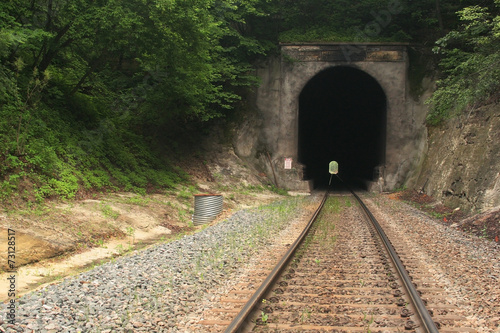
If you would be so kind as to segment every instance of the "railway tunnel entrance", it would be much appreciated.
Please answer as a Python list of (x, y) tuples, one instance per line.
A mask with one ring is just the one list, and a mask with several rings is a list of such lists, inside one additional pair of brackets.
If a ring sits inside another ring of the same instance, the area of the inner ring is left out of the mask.
[(235, 152), (248, 161), (277, 185), (290, 190), (306, 192), (325, 185), (329, 181), (328, 165), (331, 160), (338, 160), (342, 179), (359, 181), (371, 191), (388, 191), (405, 184), (412, 184), (422, 162), (426, 146), (426, 129), (424, 121), (427, 108), (422, 104), (423, 100), (410, 97), (408, 72), (409, 64), (407, 44), (391, 43), (282, 43), (279, 56), (258, 64), (255, 71), (262, 81), (255, 93), (256, 114), (245, 121), (235, 140)]
[[(326, 187), (330, 177), (328, 173), (328, 163), (333, 160), (339, 162), (339, 176), (353, 186), (364, 187), (367, 182), (378, 179), (377, 168), (385, 163), (386, 139), (387, 105), (386, 95), (378, 82), (371, 76), (362, 70), (349, 66), (337, 66), (325, 69), (313, 77), (305, 86), (299, 96), (298, 153), (299, 162), (305, 165), (304, 180), (312, 180), (314, 188)], [(334, 186), (339, 184), (335, 179)]]

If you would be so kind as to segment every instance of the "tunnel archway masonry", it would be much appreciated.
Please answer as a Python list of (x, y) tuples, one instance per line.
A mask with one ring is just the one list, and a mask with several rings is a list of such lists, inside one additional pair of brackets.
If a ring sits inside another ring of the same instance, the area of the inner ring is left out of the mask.
[(299, 103), (298, 162), (304, 165), (304, 179), (311, 181), (314, 187), (326, 187), (330, 183), (328, 175), (325, 171), (325, 167), (332, 160), (336, 160), (340, 165), (344, 180), (350, 183), (371, 182), (378, 180), (378, 170), (385, 162), (385, 148), (386, 100), (385, 93), (376, 80), (369, 75), (353, 66), (334, 66), (326, 69), (315, 75), (305, 86), (299, 96)]
[[(408, 63), (407, 46), (402, 44), (281, 44), (281, 57), (270, 58), (257, 68), (256, 72), (262, 81), (255, 94), (255, 108), (257, 112), (245, 122), (237, 132), (234, 145), (236, 153), (274, 181), (272, 176), (274, 171), (278, 185), (293, 190), (310, 190), (313, 186), (304, 173), (303, 154), (299, 146), (299, 123), (300, 97), (309, 82), (319, 74), (341, 68), (347, 68), (357, 75), (371, 77), (380, 88), (385, 96), (385, 142), (380, 144), (381, 150), (376, 153), (380, 156), (372, 160), (384, 163), (380, 167), (380, 177), (368, 184), (369, 189), (378, 191), (391, 190), (416, 177), (426, 148), (425, 107), (422, 102), (413, 100), (408, 93)], [(292, 160), (291, 168), (285, 168), (285, 162), (287, 158)], [(326, 175), (328, 170), (328, 163), (324, 166)]]

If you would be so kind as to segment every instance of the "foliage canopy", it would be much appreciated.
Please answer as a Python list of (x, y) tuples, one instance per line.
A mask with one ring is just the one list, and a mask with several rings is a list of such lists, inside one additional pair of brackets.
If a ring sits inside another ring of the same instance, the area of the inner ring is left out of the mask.
[(0, 184), (3, 199), (20, 192), (27, 199), (34, 194), (38, 199), (53, 195), (72, 197), (81, 189), (123, 188), (143, 191), (148, 184), (161, 187), (172, 186), (185, 176), (169, 166), (160, 148), (164, 138), (174, 137), (186, 122), (203, 121), (222, 116), (241, 99), (239, 91), (242, 87), (255, 85), (257, 80), (249, 74), (251, 60), (266, 51), (266, 45), (239, 27), (245, 27), (247, 18), (263, 16), (258, 1), (180, 0), (129, 1), (51, 0), (9, 0), (0, 4), (0, 160)]
[(458, 12), (461, 23), (459, 29), (450, 32), (436, 42), (435, 52), (443, 56), (440, 64), (445, 76), (437, 82), (438, 88), (429, 101), (432, 107), (427, 119), (430, 124), (437, 124), (447, 118), (465, 111), (471, 112), (490, 97), (494, 96), (498, 97), (498, 93), (500, 86), (500, 0), (496, 0), (495, 5), (490, 8), (476, 5), (464, 8)]

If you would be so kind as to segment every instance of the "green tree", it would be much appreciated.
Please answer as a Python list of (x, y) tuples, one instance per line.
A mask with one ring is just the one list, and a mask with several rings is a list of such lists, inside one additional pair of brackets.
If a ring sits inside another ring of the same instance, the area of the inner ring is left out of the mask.
[(38, 197), (54, 195), (73, 196), (81, 187), (142, 189), (148, 184), (166, 186), (179, 179), (158, 155), (159, 136), (173, 140), (186, 123), (205, 121), (227, 114), (239, 101), (244, 90), (258, 82), (251, 72), (251, 62), (271, 49), (269, 41), (261, 42), (253, 31), (252, 24), (266, 18), (265, 8), (270, 3), (259, 0), (155, 0), (151, 1), (87, 0), (7, 0), (0, 5), (0, 185), (5, 197), (23, 185), (31, 183)]
[(500, 0), (495, 0), (495, 4), (490, 7), (475, 6), (467, 7), (457, 13), (462, 23), (459, 29), (450, 32), (436, 42), (435, 52), (441, 54), (443, 57), (440, 63), (444, 76), (437, 84), (438, 88), (428, 102), (431, 106), (431, 111), (428, 116), (427, 121), (431, 124), (437, 124), (445, 119), (463, 112), (472, 112), (492, 95), (498, 95), (500, 84), (500, 18), (499, 14)]

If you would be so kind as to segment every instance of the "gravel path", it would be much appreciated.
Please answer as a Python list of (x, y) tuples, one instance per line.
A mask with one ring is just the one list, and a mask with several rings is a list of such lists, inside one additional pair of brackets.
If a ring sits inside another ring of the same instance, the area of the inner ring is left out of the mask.
[(281, 202), (258, 208), (236, 212), (229, 219), (195, 234), (170, 243), (158, 245), (129, 256), (118, 259), (44, 289), (21, 297), (17, 302), (16, 325), (10, 325), (6, 320), (7, 304), (2, 304), (0, 332), (177, 332), (188, 322), (200, 316), (205, 309), (197, 304), (216, 297), (210, 291), (224, 286), (225, 281), (249, 260), (257, 249), (271, 243), (271, 237), (286, 226), (288, 221), (300, 214), (300, 209), (309, 199), (290, 198)]

